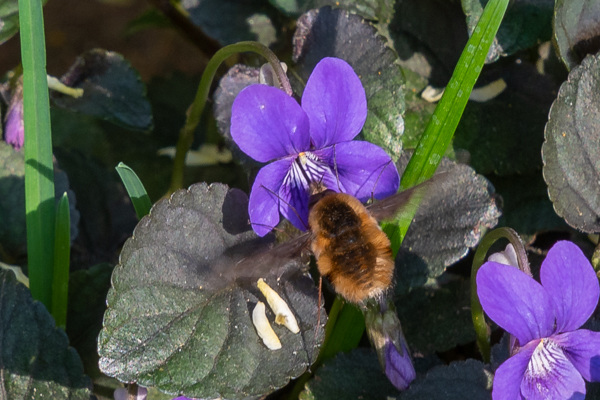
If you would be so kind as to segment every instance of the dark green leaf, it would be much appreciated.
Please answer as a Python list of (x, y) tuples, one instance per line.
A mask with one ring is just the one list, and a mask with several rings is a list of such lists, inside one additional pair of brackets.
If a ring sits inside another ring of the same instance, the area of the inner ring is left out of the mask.
[(382, 370), (374, 350), (365, 348), (358, 348), (349, 353), (342, 353), (332, 360), (326, 363), (317, 370), (313, 379), (308, 382), (304, 391), (298, 396), (302, 400), (356, 399), (369, 400), (375, 400), (396, 398), (399, 392), (389, 381)]
[(502, 197), (503, 203), (503, 214), (499, 225), (511, 227), (522, 235), (533, 235), (539, 232), (566, 228), (564, 221), (556, 214), (548, 197), (547, 187), (539, 170), (531, 174), (490, 178), (494, 184), (497, 191)]
[(68, 194), (64, 192), (57, 205), (55, 220), (54, 251), (52, 291), (51, 312), (57, 324), (60, 328), (65, 329), (66, 325), (67, 311), (68, 289), (70, 258), (70, 246), (71, 242), (70, 233), (70, 220)]
[[(11, 256), (10, 262), (15, 263), (26, 254), (25, 209), (24, 164), (24, 155), (22, 151), (17, 151), (3, 141), (0, 141), (0, 222), (0, 246), (5, 254)], [(66, 190), (69, 196), (71, 224), (71, 239), (78, 237), (79, 213), (75, 207), (76, 203), (74, 194), (69, 188), (69, 179), (64, 172), (55, 167), (55, 193), (58, 202)]]
[(192, 22), (200, 27), (209, 35), (224, 45), (246, 40), (257, 41), (267, 46), (275, 42), (281, 27), (277, 15), (277, 10), (264, 0), (249, 0), (245, 1), (231, 0), (198, 0), (200, 1), (184, 2), (180, 5), (189, 12)]
[[(552, 19), (554, 8), (554, 0), (515, 0), (510, 3), (488, 56), (488, 61), (495, 61), (501, 56), (511, 55), (517, 52), (534, 46), (541, 42), (549, 40), (552, 32)], [(462, 0), (462, 6), (467, 18), (467, 24), (471, 33), (474, 29), (485, 7), (489, 0)]]
[(468, 35), (463, 13), (458, 2), (443, 0), (421, 0), (417, 1), (405, 0), (397, 0), (394, 9), (394, 16), (389, 25), (389, 36), (398, 55), (402, 67), (409, 69), (428, 79), (433, 86), (442, 87), (446, 85), (455, 67), (461, 53), (468, 39)]
[(493, 375), (481, 362), (472, 359), (467, 361), (455, 362), (447, 366), (438, 366), (429, 371), (425, 377), (419, 377), (411, 386), (407, 391), (403, 392), (399, 398), (403, 400), (422, 400), (426, 399), (447, 400), (489, 400), (491, 396), (491, 390)]
[[(18, 0), (3, 0), (0, 4), (0, 45), (5, 42), (18, 32), (19, 28), (18, 3)], [(45, 4), (47, 0), (43, 0), (43, 4)]]
[(406, 83), (404, 88), (406, 107), (406, 111), (404, 116), (405, 122), (405, 131), (402, 137), (403, 145), (404, 149), (415, 149), (420, 138), (425, 129), (428, 122), (435, 109), (436, 104), (427, 101), (422, 98), (421, 94), (428, 84), (427, 80), (415, 72), (409, 69), (403, 68), (404, 75)]
[(327, 6), (338, 7), (359, 15), (364, 18), (373, 20), (388, 21), (393, 16), (393, 8), (395, 0), (328, 0), (270, 0), (271, 3), (288, 15), (296, 16), (311, 9), (315, 9)]
[(135, 209), (138, 219), (140, 219), (149, 213), (151, 206), (151, 202), (142, 183), (132, 169), (123, 163), (122, 162), (117, 165), (116, 169), (127, 191)]
[(311, 10), (298, 19), (298, 26), (294, 38), (294, 59), (298, 64), (295, 69), (305, 83), (315, 66), (323, 57), (335, 57), (343, 59), (351, 65), (362, 81), (367, 96), (368, 116), (362, 131), (363, 138), (382, 147), (395, 158), (399, 158), (402, 148), (401, 137), (404, 131), (404, 97), (402, 91), (403, 79), (401, 71), (397, 63), (397, 56), (387, 45), (385, 39), (377, 34), (376, 30), (363, 19), (344, 10), (326, 7), (318, 10)]
[(600, 180), (600, 87), (600, 54), (586, 57), (580, 66), (576, 67), (570, 72), (568, 81), (561, 86), (558, 96), (551, 109), (545, 132), (545, 142), (542, 149), (542, 156), (544, 163), (544, 178), (548, 185), (548, 192), (557, 214), (563, 217), (568, 224), (585, 232), (600, 232), (600, 192), (597, 187)]
[(106, 295), (110, 286), (110, 279), (113, 268), (110, 264), (105, 263), (96, 265), (88, 269), (79, 270), (72, 273), (69, 280), (69, 291), (68, 312), (66, 332), (72, 345), (81, 355), (86, 373), (94, 378), (101, 374), (98, 367), (97, 338), (102, 326), (102, 320), (106, 307)]
[[(459, 277), (449, 276), (450, 282), (432, 287), (423, 287), (415, 288), (409, 293), (396, 299), (396, 303), (399, 315), (407, 341), (411, 350), (421, 354), (427, 354), (447, 351), (457, 346), (471, 342), (475, 339), (470, 310), (469, 282)], [(401, 272), (398, 281), (404, 279)]]
[[(403, 270), (416, 260), (420, 260), (421, 269), (426, 268), (426, 276), (436, 277), (442, 274), (447, 266), (451, 265), (466, 255), (469, 249), (476, 246), (485, 230), (493, 227), (497, 224), (500, 213), (494, 195), (494, 189), (490, 182), (467, 165), (459, 164), (444, 158), (438, 169), (438, 173), (446, 172), (445, 177), (437, 184), (432, 186), (425, 195), (403, 241), (401, 250), (402, 256), (397, 258), (397, 268)], [(398, 164), (399, 171), (403, 171), (410, 155), (406, 154)], [(418, 258), (406, 257), (407, 252), (412, 254)]]
[(554, 22), (554, 37), (558, 50), (560, 56), (567, 68), (571, 69), (580, 64), (587, 54), (596, 54), (600, 49), (600, 26), (598, 22), (600, 18), (600, 3), (596, 0), (556, 0)]
[(150, 105), (146, 97), (146, 89), (138, 74), (122, 56), (114, 52), (100, 49), (95, 49), (81, 55), (67, 73), (61, 77), (61, 82), (70, 87), (83, 89), (83, 94), (79, 99), (53, 91), (51, 92), (53, 104), (59, 107), (105, 119), (131, 129), (148, 130), (152, 129), (152, 113)]
[(41, 303), (33, 301), (26, 287), (17, 282), (13, 273), (5, 270), (0, 270), (0, 335), (2, 342), (0, 349), (0, 387), (5, 398), (13, 400), (26, 400), (42, 398), (57, 400), (90, 400), (90, 381), (83, 373), (81, 361), (74, 349), (68, 346), (68, 340), (63, 331), (55, 327), (53, 319)]
[(541, 166), (540, 148), (543, 142), (543, 127), (547, 120), (548, 111), (557, 91), (557, 86), (549, 77), (538, 73), (534, 65), (522, 62), (515, 63), (486, 75), (491, 80), (495, 80), (506, 83), (506, 89), (494, 98), (484, 102), (471, 101), (467, 104), (462, 119), (457, 127), (453, 144), (455, 150), (466, 149), (470, 154), (470, 165), (480, 173), (484, 174), (493, 173), (504, 175), (537, 171)]
[[(318, 295), (313, 280), (302, 270), (303, 264), (291, 255), (259, 251), (268, 239), (258, 239), (253, 232), (248, 232), (247, 196), (238, 190), (230, 190), (224, 185), (197, 184), (155, 204), (149, 215), (142, 219), (121, 252), (120, 263), (115, 269), (107, 300), (108, 306), (99, 340), (100, 367), (103, 372), (124, 382), (136, 381), (143, 386), (155, 386), (166, 392), (194, 397), (211, 398), (220, 396), (233, 399), (264, 395), (288, 383), (290, 379), (303, 373), (316, 357), (318, 343), (322, 340), (322, 330), (315, 327), (319, 311), (322, 324), (326, 321), (325, 311), (317, 309)], [(299, 323), (301, 334), (294, 334), (280, 326), (273, 326), (283, 346), (279, 351), (268, 350), (258, 336), (250, 316), (258, 300), (265, 301), (255, 285), (260, 276), (288, 302)]]

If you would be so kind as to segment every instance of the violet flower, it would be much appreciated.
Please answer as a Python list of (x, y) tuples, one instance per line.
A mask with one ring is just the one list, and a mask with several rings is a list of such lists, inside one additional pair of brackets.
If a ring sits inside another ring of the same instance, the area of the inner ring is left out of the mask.
[(10, 101), (7, 112), (5, 117), (4, 138), (6, 142), (12, 145), (14, 149), (18, 150), (22, 148), (24, 144), (24, 132), (23, 109), (23, 99), (22, 86), (19, 86), (15, 91)]
[(600, 333), (578, 328), (582, 326), (595, 310), (600, 294), (598, 279), (590, 263), (576, 245), (567, 241), (559, 241), (551, 248), (542, 264), (540, 275), (541, 284), (528, 275), (514, 267), (489, 261), (482, 265), (477, 274), (477, 292), (484, 310), (492, 320), (516, 338), (511, 358), (501, 364), (495, 373), (492, 395), (494, 399), (584, 399), (586, 391), (585, 381), (600, 381)]
[(317, 64), (309, 78), (302, 96), (301, 105), (278, 88), (257, 84), (247, 87), (239, 93), (232, 106), (231, 135), (241, 150), (257, 161), (262, 162), (274, 161), (260, 169), (253, 185), (249, 200), (249, 215), (253, 228), (258, 235), (263, 236), (279, 223), (280, 213), (299, 229), (306, 230), (308, 226), (308, 215), (309, 199), (312, 186), (319, 185), (331, 190), (350, 194), (361, 200), (366, 200), (372, 195), (376, 198), (382, 198), (395, 193), (399, 185), (399, 176), (394, 164), (384, 150), (371, 143), (351, 140), (361, 131), (367, 116), (366, 96), (362, 84), (350, 65), (341, 59), (325, 58)]

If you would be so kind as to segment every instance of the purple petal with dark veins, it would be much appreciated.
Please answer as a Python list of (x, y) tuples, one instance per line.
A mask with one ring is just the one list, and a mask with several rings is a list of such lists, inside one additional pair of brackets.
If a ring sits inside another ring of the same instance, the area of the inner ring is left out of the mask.
[(541, 285), (531, 277), (514, 267), (488, 261), (481, 266), (476, 277), (478, 297), (484, 310), (489, 317), (500, 326), (518, 339), (521, 346), (535, 339), (547, 337), (553, 333), (554, 323), (554, 308), (549, 296)]
[(573, 400), (584, 399), (586, 391), (585, 383), (581, 375), (567, 358), (558, 344), (550, 338), (546, 339), (542, 339), (536, 347), (532, 355), (524, 375), (524, 379), (521, 383), (521, 393), (524, 398), (531, 400), (566, 399)]
[(555, 306), (557, 332), (565, 332), (577, 329), (587, 321), (597, 306), (600, 295), (600, 288), (596, 274), (591, 264), (580, 249), (574, 244), (568, 241), (559, 241), (551, 248), (542, 264), (540, 275), (541, 283), (549, 294)]
[(236, 98), (232, 106), (231, 133), (233, 139), (243, 152), (259, 162), (265, 162), (289, 155), (293, 155), (309, 149), (310, 145), (309, 122), (306, 115), (295, 99), (289, 96), (279, 89), (264, 85), (256, 84), (243, 89)]
[(528, 344), (517, 353), (501, 364), (495, 372), (493, 384), (492, 397), (495, 400), (511, 400), (522, 399), (521, 392), (521, 385), (526, 370), (532, 355), (539, 341), (539, 339)]
[(552, 338), (562, 347), (566, 356), (583, 377), (586, 381), (600, 382), (600, 332), (591, 331), (583, 329), (578, 330), (557, 335)]
[(319, 149), (326, 146), (353, 139), (361, 131), (367, 116), (367, 105), (365, 92), (360, 80), (350, 65), (343, 60), (334, 58), (323, 58), (315, 67), (307, 82), (302, 98), (302, 107), (305, 111), (310, 121), (310, 130), (314, 148)]
[(298, 168), (291, 168), (289, 173), (284, 180), (284, 183), (281, 187), (279, 194), (281, 198), (280, 207), (280, 213), (297, 228), (303, 231), (308, 230), (308, 213), (310, 193), (309, 183), (302, 180), (302, 176), (294, 175), (298, 173)]
[(313, 152), (328, 162), (332, 171), (337, 177), (345, 192), (356, 197), (364, 202), (373, 196), (378, 199), (384, 198), (396, 193), (398, 189), (400, 180), (398, 172), (389, 155), (381, 148), (371, 143), (362, 141), (350, 141), (341, 143)]
[(280, 219), (279, 212), (279, 207), (280, 203), (279, 192), (285, 177), (294, 159), (290, 157), (272, 163), (265, 166), (259, 171), (255, 180), (250, 194), (248, 210), (251, 223), (254, 230), (259, 236), (264, 236), (276, 226)]

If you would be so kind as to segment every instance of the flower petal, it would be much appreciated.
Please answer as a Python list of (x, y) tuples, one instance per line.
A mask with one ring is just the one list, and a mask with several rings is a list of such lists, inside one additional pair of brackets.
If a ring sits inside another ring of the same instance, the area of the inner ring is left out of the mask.
[(584, 378), (588, 381), (600, 382), (600, 332), (596, 332), (583, 329), (558, 335), (557, 334), (554, 338), (558, 344), (562, 347), (565, 354), (569, 360)]
[(258, 173), (255, 180), (250, 194), (248, 210), (251, 223), (253, 230), (260, 236), (264, 236), (274, 228), (279, 221), (279, 207), (281, 199), (278, 194), (283, 183), (285, 177), (293, 161), (293, 158), (285, 158), (285, 159), (274, 162), (263, 167)]
[(540, 340), (533, 353), (521, 384), (521, 393), (524, 398), (532, 400), (563, 399), (575, 400), (584, 399), (586, 391), (585, 383), (581, 375), (567, 358), (560, 346), (551, 338)]
[(479, 299), (484, 310), (493, 321), (517, 338), (521, 347), (533, 339), (546, 337), (553, 333), (554, 323), (554, 316), (552, 303), (544, 288), (532, 278), (516, 268), (511, 266), (488, 261), (481, 266), (477, 274), (477, 291)]
[(256, 84), (243, 89), (236, 98), (232, 106), (231, 133), (233, 139), (243, 152), (260, 162), (266, 162), (278, 158), (308, 150), (310, 146), (309, 123), (306, 114), (295, 100), (277, 88)]
[(400, 180), (396, 167), (387, 153), (379, 147), (371, 143), (362, 141), (351, 141), (338, 144), (313, 152), (328, 162), (332, 171), (337, 174), (340, 186), (344, 190), (337, 190), (333, 187), (328, 186), (331, 190), (343, 191), (356, 197), (363, 202), (373, 196), (378, 199), (384, 198), (396, 193), (398, 189)]
[(574, 244), (568, 241), (559, 241), (551, 248), (542, 264), (540, 272), (540, 281), (550, 295), (555, 307), (557, 329), (556, 332), (563, 332), (575, 330), (585, 323), (597, 306), (600, 295), (600, 288), (596, 274), (590, 263), (581, 250)]
[[(23, 99), (21, 94), (21, 98), (14, 97), (10, 103), (6, 115), (5, 134), (5, 141), (13, 146), (17, 150), (21, 149), (24, 145), (24, 131), (23, 108)], [(15, 96), (19, 96), (16, 93)]]
[(326, 146), (353, 139), (361, 131), (367, 116), (367, 105), (365, 92), (360, 80), (350, 65), (343, 60), (335, 58), (323, 58), (315, 67), (307, 82), (302, 98), (302, 107), (305, 111), (310, 121), (310, 132), (314, 148), (319, 149)]
[(297, 177), (291, 179), (289, 174), (284, 181), (279, 193), (281, 198), (280, 209), (281, 214), (297, 228), (303, 231), (308, 230), (309, 197), (310, 199), (309, 187), (306, 182), (298, 179)]
[(492, 393), (493, 400), (510, 400), (521, 399), (521, 383), (532, 355), (539, 341), (534, 341), (529, 343), (517, 353), (501, 364), (495, 372)]
[(399, 390), (405, 390), (417, 376), (404, 338), (400, 339), (401, 350), (398, 350), (392, 341), (388, 341), (384, 346), (385, 374), (393, 385)]

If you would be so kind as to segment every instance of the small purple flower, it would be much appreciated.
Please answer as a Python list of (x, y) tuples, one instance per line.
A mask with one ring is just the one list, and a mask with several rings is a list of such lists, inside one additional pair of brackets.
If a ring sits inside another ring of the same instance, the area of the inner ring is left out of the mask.
[(503, 399), (584, 399), (586, 391), (585, 381), (600, 381), (600, 333), (579, 328), (586, 322), (596, 308), (600, 294), (598, 279), (590, 263), (576, 245), (567, 241), (559, 241), (551, 248), (542, 264), (540, 275), (541, 284), (514, 267), (489, 261), (482, 265), (477, 274), (477, 292), (484, 310), (492, 320), (516, 338), (516, 346), (511, 357), (496, 369), (492, 393), (494, 400)]
[(23, 110), (23, 101), (22, 86), (19, 86), (15, 91), (10, 101), (5, 118), (4, 137), (6, 142), (12, 145), (14, 149), (18, 150), (22, 148), (24, 144), (24, 133)]
[(249, 86), (240, 92), (232, 105), (231, 130), (232, 137), (241, 150), (257, 161), (262, 162), (274, 161), (262, 168), (255, 179), (249, 199), (249, 215), (253, 228), (258, 235), (264, 236), (279, 222), (280, 213), (296, 227), (303, 230), (307, 228), (308, 210), (311, 185), (320, 184), (333, 191), (348, 193), (364, 201), (372, 195), (379, 199), (395, 193), (399, 185), (399, 176), (395, 166), (384, 150), (371, 143), (351, 140), (361, 131), (367, 116), (366, 96), (360, 80), (350, 65), (341, 59), (325, 58), (317, 64), (306, 85), (300, 105), (292, 98), (277, 88), (259, 84)]
[(406, 390), (412, 381), (416, 378), (416, 374), (404, 336), (400, 337), (400, 349), (397, 348), (393, 341), (387, 340), (384, 346), (384, 359), (385, 365), (384, 369), (386, 375), (392, 384), (399, 390)]

